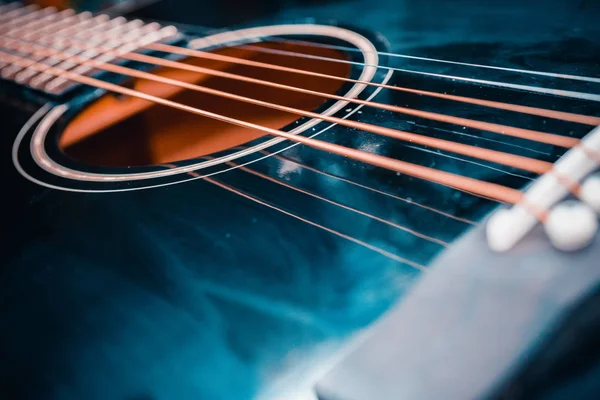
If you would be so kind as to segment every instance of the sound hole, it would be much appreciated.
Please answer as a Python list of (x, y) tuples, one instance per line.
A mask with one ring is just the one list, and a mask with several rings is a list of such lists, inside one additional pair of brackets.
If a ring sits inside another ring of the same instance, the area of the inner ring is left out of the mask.
[[(121, 167), (160, 164), (199, 157), (241, 145), (265, 135), (263, 132), (248, 129), (151, 103), (140, 99), (106, 94), (82, 111), (66, 128), (59, 140), (59, 148), (70, 157), (90, 165)], [(298, 119), (297, 115), (207, 94), (186, 90), (169, 85), (145, 80), (132, 80), (128, 86), (140, 91), (212, 112), (272, 128), (281, 128)], [(152, 72), (167, 77), (261, 100), (307, 110), (314, 110), (327, 100), (321, 97), (180, 70), (163, 68)], [(250, 77), (333, 94), (342, 86), (340, 81), (195, 58), (190, 58), (182, 62), (209, 68), (221, 70)], [(349, 64), (270, 54), (244, 48), (227, 48), (216, 51), (221, 54), (318, 72), (329, 75), (349, 76)], [(345, 55), (335, 50), (278, 43), (265, 43), (260, 46), (291, 51), (297, 51), (330, 58), (345, 59)]]

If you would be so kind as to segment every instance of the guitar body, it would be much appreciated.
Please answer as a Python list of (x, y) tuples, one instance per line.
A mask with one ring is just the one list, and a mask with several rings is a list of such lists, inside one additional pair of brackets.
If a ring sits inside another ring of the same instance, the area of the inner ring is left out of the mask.
[[(279, 138), (239, 128), (83, 85), (60, 95), (51, 95), (0, 79), (1, 153), (5, 208), (0, 293), (0, 389), (6, 399), (292, 399), (315, 386), (322, 400), (465, 398), (593, 398), (598, 392), (596, 330), (599, 320), (594, 312), (600, 249), (597, 239), (583, 251), (571, 254), (553, 250), (540, 228), (509, 252), (500, 256), (487, 248), (483, 221), (500, 205), (496, 201)], [(598, 77), (600, 58), (599, 6), (593, 2), (506, 2), (490, 5), (472, 1), (313, 2), (303, 6), (268, 0), (251, 7), (234, 1), (210, 5), (190, 1), (160, 2), (132, 11), (125, 17), (173, 21), (180, 31), (174, 44), (184, 46), (231, 29), (252, 43), (270, 35), (317, 42), (332, 47), (312, 50), (314, 55), (352, 61), (356, 64), (332, 64), (288, 58), (281, 64), (372, 82), (600, 116), (600, 103), (358, 65), (373, 51), (375, 65), (589, 93), (600, 93), (598, 84), (396, 57), (400, 54)], [(538, 177), (533, 173), (386, 137), (313, 118), (268, 113), (257, 106), (240, 107), (235, 100), (216, 100), (208, 94), (169, 93), (169, 98), (285, 131), (522, 190)], [(317, 101), (306, 95), (291, 96), (213, 78), (193, 77), (191, 81), (324, 114), (511, 153), (554, 163), (566, 149), (456, 125), (333, 100)], [(583, 138), (590, 126), (359, 85), (217, 66), (223, 70), (310, 88), (359, 99)], [(143, 83), (105, 72), (101, 79), (141, 90)], [(277, 54), (241, 53), (246, 58), (275, 63)], [(222, 43), (193, 47), (218, 51)], [(128, 63), (141, 71), (154, 71), (148, 65)], [(262, 29), (260, 35), (244, 37), (254, 26)], [(144, 88), (158, 95), (165, 88), (157, 85)], [(335, 49), (352, 44), (355, 52)], [(561, 372), (576, 364), (577, 373)]]

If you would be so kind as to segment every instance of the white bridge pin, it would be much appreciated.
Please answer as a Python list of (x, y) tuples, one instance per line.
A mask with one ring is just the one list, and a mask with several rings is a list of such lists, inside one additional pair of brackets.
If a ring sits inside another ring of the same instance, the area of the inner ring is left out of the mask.
[(516, 244), (520, 237), (515, 235), (511, 235), (515, 228), (524, 225), (519, 223), (518, 218), (512, 210), (500, 208), (490, 218), (486, 226), (486, 232), (488, 244), (493, 251), (500, 252), (504, 252), (509, 250)]
[(569, 200), (555, 206), (549, 213), (544, 227), (547, 234), (554, 247), (563, 251), (577, 251), (587, 246), (594, 238), (598, 229), (598, 221), (595, 213), (590, 206), (575, 200)]
[(596, 172), (598, 173), (593, 174), (586, 179), (582, 185), (579, 195), (582, 201), (583, 201), (592, 208), (598, 213), (600, 213), (600, 172)]

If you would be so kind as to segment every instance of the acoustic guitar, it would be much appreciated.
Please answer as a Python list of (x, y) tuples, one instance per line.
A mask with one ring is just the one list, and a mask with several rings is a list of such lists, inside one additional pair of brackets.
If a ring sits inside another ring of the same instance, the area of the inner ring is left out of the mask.
[(0, 285), (0, 397), (4, 399), (229, 400), (259, 399), (324, 400), (471, 399), (595, 399), (600, 393), (600, 261), (598, 214), (600, 210), (600, 4), (593, 1), (544, 1), (516, 2), (381, 0), (217, 2), (191, 1), (0, 3), (0, 115), (4, 212)]

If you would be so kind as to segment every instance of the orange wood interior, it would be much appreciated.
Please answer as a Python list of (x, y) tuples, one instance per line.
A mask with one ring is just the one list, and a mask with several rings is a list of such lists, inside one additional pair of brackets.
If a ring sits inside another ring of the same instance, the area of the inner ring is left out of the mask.
[[(68, 156), (88, 164), (107, 166), (133, 166), (159, 164), (198, 157), (241, 145), (264, 135), (263, 132), (250, 130), (222, 122), (151, 103), (141, 99), (107, 94), (93, 103), (74, 118), (59, 138), (59, 146)], [(296, 115), (202, 93), (184, 90), (175, 86), (144, 80), (131, 80), (129, 86), (140, 91), (195, 107), (272, 128), (280, 128), (298, 119)], [(164, 68), (151, 71), (166, 77), (306, 110), (313, 110), (327, 100), (321, 97), (248, 83), (215, 77), (193, 72)], [(195, 58), (189, 58), (183, 62), (261, 79), (334, 94), (340, 88), (340, 81)], [(217, 51), (222, 54), (313, 71), (338, 76), (349, 76), (349, 64), (263, 53), (242, 48), (228, 48)], [(302, 52), (332, 58), (344, 59), (344, 54), (331, 49), (302, 47), (296, 49), (293, 44), (269, 43), (260, 45), (272, 48)]]

